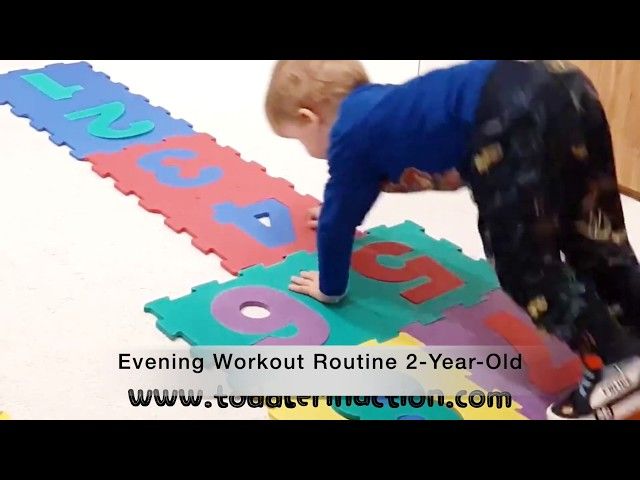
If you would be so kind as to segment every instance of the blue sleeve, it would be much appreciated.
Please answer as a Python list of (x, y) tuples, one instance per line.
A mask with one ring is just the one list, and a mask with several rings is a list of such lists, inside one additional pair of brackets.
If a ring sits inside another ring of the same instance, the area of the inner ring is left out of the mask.
[(380, 193), (380, 184), (372, 173), (371, 169), (362, 164), (355, 168), (356, 164), (351, 163), (351, 172), (346, 173), (347, 165), (342, 164), (340, 170), (345, 172), (334, 172), (325, 187), (324, 200), (318, 224), (317, 238), (320, 284), (320, 289), (323, 294), (330, 297), (340, 297), (345, 294), (348, 286), (350, 263), (356, 227), (360, 225)]

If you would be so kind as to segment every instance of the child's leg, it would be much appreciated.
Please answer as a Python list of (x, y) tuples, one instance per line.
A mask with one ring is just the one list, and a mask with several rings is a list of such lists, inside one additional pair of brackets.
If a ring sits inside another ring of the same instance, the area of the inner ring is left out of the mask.
[[(560, 87), (559, 81), (537, 66), (524, 66), (507, 63), (488, 86), (480, 108), (476, 155), (467, 176), (479, 211), (481, 234), (488, 257), (494, 264), (503, 289), (528, 312), (536, 324), (562, 339), (578, 352), (594, 342), (599, 354), (607, 364), (640, 354), (640, 341), (627, 335), (614, 320), (591, 279), (577, 272), (561, 260), (560, 253), (564, 223), (568, 212), (577, 208), (572, 202), (578, 197), (565, 194), (568, 188), (582, 179), (567, 176), (565, 144), (574, 155), (581, 156), (579, 145), (580, 132), (575, 99), (571, 91)], [(598, 378), (586, 379), (590, 387), (580, 389), (582, 404), (571, 406), (573, 412), (588, 414), (592, 408), (592, 386)], [(638, 375), (629, 389), (636, 389), (640, 379)]]
[(588, 95), (583, 97), (581, 104), (580, 126), (584, 134), (584, 147), (577, 148), (579, 159), (568, 151), (564, 177), (574, 181), (566, 182), (567, 208), (563, 217), (563, 238), (562, 247), (568, 263), (582, 276), (593, 279), (599, 294), (614, 312), (619, 315), (622, 322), (636, 328), (640, 327), (640, 266), (628, 239), (618, 186), (613, 150), (609, 126), (603, 109), (596, 97)]
[[(595, 285), (590, 278), (579, 274), (562, 260), (560, 254), (561, 229), (560, 213), (553, 207), (559, 203), (554, 197), (552, 189), (541, 184), (534, 188), (520, 189), (515, 181), (506, 180), (512, 173), (499, 174), (497, 165), (494, 171), (474, 180), (473, 186), (474, 196), (480, 215), (479, 227), (487, 258), (494, 266), (502, 287), (513, 299), (527, 311), (537, 325), (563, 340), (575, 351), (586, 354), (591, 347), (590, 342), (595, 341), (597, 350), (606, 363), (612, 363), (640, 351), (640, 344), (629, 339), (624, 331), (613, 319), (606, 303), (601, 300)], [(510, 170), (518, 177), (520, 159), (515, 156), (504, 155), (500, 169)]]

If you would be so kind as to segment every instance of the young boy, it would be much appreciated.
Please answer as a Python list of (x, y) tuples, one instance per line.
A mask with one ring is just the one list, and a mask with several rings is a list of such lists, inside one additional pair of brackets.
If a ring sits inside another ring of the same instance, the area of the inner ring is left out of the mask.
[(299, 140), (313, 158), (329, 159), (329, 178), (317, 224), (319, 272), (303, 272), (292, 279), (291, 290), (314, 297), (321, 302), (338, 302), (346, 295), (354, 233), (382, 191), (452, 190), (468, 185), (479, 212), (478, 226), (487, 256), (494, 266), (503, 289), (528, 312), (535, 323), (565, 342), (584, 359), (585, 375), (578, 389), (561, 402), (548, 408), (549, 419), (612, 418), (612, 406), (635, 399), (632, 408), (640, 410), (640, 340), (625, 332), (614, 315), (631, 324), (640, 325), (640, 268), (626, 235), (608, 123), (594, 87), (582, 73), (564, 61), (475, 61), (428, 73), (401, 85), (372, 85), (359, 61), (280, 61), (275, 66), (266, 99), (266, 113), (277, 135)]

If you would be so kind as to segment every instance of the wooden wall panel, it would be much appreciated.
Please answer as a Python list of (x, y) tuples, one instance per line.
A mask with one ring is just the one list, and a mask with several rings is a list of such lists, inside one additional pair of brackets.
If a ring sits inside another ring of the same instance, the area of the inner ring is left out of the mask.
[(627, 194), (640, 198), (640, 61), (632, 60), (571, 60), (575, 65), (582, 69), (593, 82), (600, 95), (604, 107), (607, 113), (612, 132), (618, 177), (621, 188)]

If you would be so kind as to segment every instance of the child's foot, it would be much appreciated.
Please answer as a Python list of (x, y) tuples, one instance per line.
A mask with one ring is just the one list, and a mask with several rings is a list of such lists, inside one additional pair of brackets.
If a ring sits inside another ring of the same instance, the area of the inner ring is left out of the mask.
[(547, 411), (547, 419), (554, 420), (587, 420), (610, 419), (622, 419), (640, 410), (640, 356), (636, 356), (608, 366), (602, 369), (587, 369), (578, 388), (566, 398), (550, 406)]

